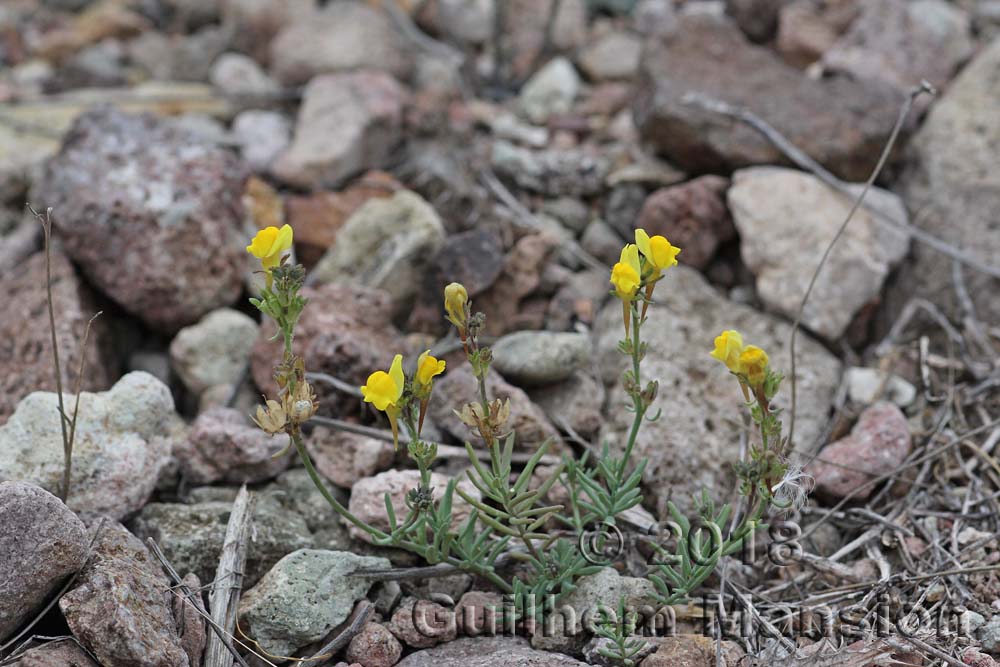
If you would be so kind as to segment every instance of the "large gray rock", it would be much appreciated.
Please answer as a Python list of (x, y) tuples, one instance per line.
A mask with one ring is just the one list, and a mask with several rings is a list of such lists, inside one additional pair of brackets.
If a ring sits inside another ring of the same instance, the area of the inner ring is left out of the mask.
[(586, 667), (588, 665), (567, 655), (532, 649), (523, 637), (482, 637), (480, 638), (462, 638), (434, 648), (418, 651), (409, 655), (396, 665), (398, 667)]
[(735, 26), (717, 17), (691, 15), (683, 17), (677, 30), (651, 46), (643, 55), (638, 95), (632, 108), (642, 137), (678, 167), (691, 172), (725, 171), (747, 165), (785, 163), (783, 155), (765, 138), (749, 126), (684, 102), (690, 92), (745, 108), (764, 119), (802, 150), (842, 178), (861, 181), (868, 177), (895, 121), (901, 99), (899, 92), (839, 76), (817, 81), (781, 61), (771, 50), (749, 43)]
[[(278, 178), (294, 186), (314, 189), (339, 187), (350, 177), (365, 170), (387, 166), (393, 151), (402, 138), (401, 128), (403, 111), (409, 96), (407, 90), (387, 73), (374, 71), (360, 71), (317, 76), (306, 86), (297, 119), (292, 144), (274, 160), (270, 169)], [(336, 3), (333, 7), (351, 3)]]
[[(745, 342), (766, 349), (774, 369), (789, 374), (788, 340), (791, 325), (743, 305), (726, 300), (694, 270), (682, 265), (669, 270), (653, 295), (657, 303), (650, 308), (641, 333), (649, 348), (641, 370), (643, 382), (655, 378), (661, 386), (651, 414), (663, 410), (658, 420), (642, 424), (632, 458), (648, 458), (644, 476), (646, 504), (662, 515), (668, 499), (683, 509), (692, 507), (691, 497), (705, 488), (719, 500), (728, 500), (734, 483), (733, 464), (738, 458), (743, 398), (735, 378), (710, 355), (714, 337), (727, 328), (742, 331)], [(797, 339), (798, 399), (795, 444), (809, 446), (820, 435), (840, 378), (840, 362), (805, 333)], [(606, 434), (613, 447), (624, 445), (633, 416), (623, 408), (629, 402), (620, 381), (629, 360), (617, 350), (618, 341), (624, 336), (620, 303), (610, 303), (597, 321), (600, 360), (605, 380), (618, 382), (609, 392), (610, 416)], [(787, 410), (789, 393), (787, 379), (774, 402)]]
[(84, 563), (88, 543), (84, 524), (59, 499), (39, 487), (24, 482), (0, 482), (0, 550), (0, 630), (0, 641), (6, 640), (27, 618), (38, 610), (66, 577), (76, 572)]
[[(107, 392), (81, 394), (75, 435), (69, 508), (77, 512), (100, 513), (119, 519), (141, 508), (151, 495), (161, 471), (169, 461), (174, 430), (179, 422), (169, 389), (163, 383), (147, 373), (136, 371), (126, 375)], [(20, 480), (33, 483), (51, 492), (59, 492), (63, 472), (63, 444), (56, 393), (35, 392), (23, 399), (7, 423), (0, 427), (0, 480)], [(76, 397), (68, 395), (63, 399), (68, 411), (73, 405)]]
[(252, 318), (236, 310), (226, 308), (213, 311), (194, 324), (179, 331), (170, 344), (171, 366), (191, 392), (199, 394), (209, 387), (220, 384), (234, 384), (240, 380), (247, 366), (259, 326)]
[(273, 74), (285, 85), (303, 84), (318, 74), (366, 68), (381, 70), (402, 78), (413, 69), (413, 58), (404, 47), (406, 43), (394, 27), (386, 14), (364, 3), (351, 1), (330, 3), (322, 10), (297, 14), (288, 25), (281, 30), (271, 43), (270, 48)]
[(499, 174), (510, 179), (522, 188), (549, 196), (581, 196), (598, 194), (603, 190), (605, 179), (610, 170), (611, 164), (604, 155), (579, 149), (559, 149), (555, 148), (539, 151), (522, 148), (504, 140), (496, 140), (493, 145), (490, 156), (491, 164)]
[(33, 189), (33, 200), (54, 208), (57, 236), (63, 240), (65, 250), (97, 288), (154, 328), (173, 332), (213, 309), (233, 303), (241, 292), (246, 241), (239, 230), (242, 214), (240, 201), (244, 171), (236, 156), (169, 122), (150, 115), (132, 115), (105, 108), (80, 115), (65, 138), (60, 152), (47, 163), (44, 174)]
[[(785, 168), (759, 167), (737, 171), (728, 193), (728, 204), (741, 239), (740, 250), (744, 262), (755, 275), (757, 293), (769, 309), (794, 319), (810, 281), (825, 251), (846, 218), (854, 199), (835, 191), (810, 174)], [(856, 314), (866, 305), (876, 300), (889, 273), (904, 257), (910, 245), (907, 233), (880, 218), (866, 208), (860, 208), (831, 252), (818, 278), (802, 319), (804, 325), (827, 339), (835, 340), (842, 335)], [(865, 200), (902, 223), (907, 221), (906, 210), (897, 196), (883, 190), (872, 189)]]
[[(55, 391), (56, 383), (48, 315), (44, 254), (37, 253), (12, 270), (4, 267), (4, 315), (0, 323), (0, 373), (0, 424), (12, 413), (20, 400), (32, 391), (42, 390)], [(56, 331), (64, 390), (74, 388), (83, 350), (82, 342), (87, 323), (97, 310), (93, 293), (78, 277), (70, 262), (61, 251), (53, 249), (51, 254), (52, 300), (56, 318)], [(104, 390), (112, 383), (116, 367), (110, 350), (111, 340), (105, 318), (99, 318), (92, 324), (82, 379), (84, 390)]]
[(286, 556), (273, 567), (258, 584), (244, 594), (239, 605), (240, 624), (267, 652), (277, 655), (291, 655), (301, 647), (319, 640), (349, 616), (356, 601), (364, 597), (373, 583), (370, 579), (349, 576), (356, 570), (385, 568), (390, 566), (388, 559), (356, 555), (350, 552), (303, 549)]
[(354, 212), (337, 234), (336, 241), (313, 270), (314, 277), (320, 281), (352, 283), (385, 290), (392, 298), (395, 310), (403, 308), (411, 301), (419, 286), (421, 274), (444, 242), (444, 228), (441, 220), (431, 205), (412, 191), (400, 190), (390, 198), (370, 200)]
[[(1000, 114), (993, 113), (1000, 105), (1000, 88), (996, 81), (996, 72), (1000, 65), (1000, 39), (995, 39), (956, 78), (943, 96), (930, 110), (923, 125), (910, 144), (910, 159), (901, 179), (899, 189), (911, 211), (920, 212), (918, 226), (960, 249), (969, 256), (996, 267), (1000, 256), (1000, 232), (997, 225), (997, 212), (1000, 208), (1000, 176), (996, 169), (996, 148), (1000, 143)], [(922, 244), (915, 244), (911, 260), (903, 265), (889, 293), (890, 319), (895, 317), (910, 297), (927, 298), (957, 320), (962, 312), (953, 285), (952, 259)], [(1000, 283), (966, 267), (964, 271), (965, 286), (977, 310), (977, 317), (984, 322), (997, 322), (1000, 317)]]
[(99, 531), (92, 556), (81, 573), (75, 587), (60, 599), (59, 606), (74, 636), (106, 667), (189, 667), (189, 660), (181, 645), (170, 604), (170, 581), (139, 539), (115, 522), (97, 522), (92, 529)]
[(520, 385), (537, 385), (557, 382), (567, 378), (591, 358), (592, 346), (590, 338), (587, 334), (566, 332), (532, 331), (520, 331), (500, 337), (492, 347), (495, 368), (509, 380)]
[[(146, 505), (130, 525), (139, 537), (154, 539), (177, 570), (196, 574), (201, 581), (213, 581), (224, 540), (232, 503), (221, 501), (209, 501), (194, 504), (152, 503)], [(256, 583), (282, 557), (296, 550), (314, 546), (309, 527), (301, 516), (278, 503), (275, 497), (263, 494), (257, 501), (254, 517), (254, 538), (250, 543), (245, 573), (244, 585), (248, 587)]]

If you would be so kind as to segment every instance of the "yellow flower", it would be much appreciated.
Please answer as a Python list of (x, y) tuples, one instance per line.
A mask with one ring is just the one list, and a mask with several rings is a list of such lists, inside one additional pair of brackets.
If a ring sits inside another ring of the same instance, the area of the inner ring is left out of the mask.
[(744, 350), (743, 340), (741, 334), (734, 330), (726, 330), (714, 339), (715, 349), (710, 353), (712, 357), (725, 364), (728, 369), (733, 372), (740, 372), (739, 362), (740, 356)]
[(466, 289), (461, 283), (453, 282), (445, 287), (444, 294), (444, 305), (450, 321), (458, 327), (463, 328), (465, 324), (465, 306), (468, 301), (468, 294)]
[(763, 349), (752, 345), (749, 345), (744, 348), (739, 357), (739, 373), (746, 377), (751, 386), (757, 387), (763, 383), (766, 377), (769, 361), (767, 354)]
[(365, 385), (360, 388), (365, 402), (372, 403), (379, 411), (386, 411), (397, 404), (402, 395), (405, 383), (405, 379), (402, 368), (402, 355), (396, 354), (388, 372), (382, 371), (376, 371), (369, 376)]
[(365, 385), (360, 388), (364, 401), (373, 404), (379, 411), (384, 411), (389, 419), (394, 439), (394, 445), (398, 450), (398, 429), (397, 418), (401, 410), (399, 403), (402, 396), (405, 384), (405, 378), (402, 368), (402, 355), (396, 354), (388, 372), (376, 371), (369, 376)]
[(260, 259), (265, 270), (269, 271), (279, 264), (282, 254), (291, 247), (293, 240), (293, 231), (291, 225), (285, 224), (279, 229), (273, 226), (266, 227), (258, 232), (252, 240), (251, 244), (246, 247), (247, 252)]
[(657, 278), (663, 270), (677, 265), (676, 257), (681, 250), (671, 244), (665, 237), (658, 235), (649, 237), (645, 230), (638, 227), (635, 231), (636, 245), (647, 261), (647, 266), (651, 268), (651, 275), (653, 279)]
[(440, 374), (445, 370), (446, 362), (443, 360), (439, 360), (430, 355), (430, 350), (427, 350), (418, 357), (417, 367), (414, 382), (419, 388), (430, 387), (434, 377)]
[(615, 288), (616, 295), (623, 300), (630, 300), (635, 294), (641, 283), (640, 273), (639, 250), (635, 244), (627, 244), (622, 250), (619, 262), (615, 264), (612, 270), (610, 281)]

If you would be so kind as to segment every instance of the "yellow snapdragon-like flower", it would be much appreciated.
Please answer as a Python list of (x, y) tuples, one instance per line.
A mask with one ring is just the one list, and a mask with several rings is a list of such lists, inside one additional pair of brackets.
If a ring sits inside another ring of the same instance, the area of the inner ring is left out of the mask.
[(768, 356), (764, 350), (758, 347), (751, 345), (747, 345), (741, 352), (738, 363), (739, 367), (739, 373), (746, 377), (752, 387), (757, 387), (763, 383), (766, 379), (769, 362)]
[(430, 355), (430, 350), (427, 350), (418, 357), (417, 368), (414, 378), (414, 383), (418, 388), (418, 393), (424, 388), (429, 388), (432, 384), (434, 377), (440, 374), (445, 370), (446, 364), (445, 360), (440, 360)]
[(641, 283), (641, 267), (639, 257), (639, 248), (633, 244), (628, 244), (621, 250), (620, 261), (613, 266), (610, 279), (610, 283), (614, 286), (616, 295), (622, 300), (623, 310), (623, 319), (626, 336), (629, 336), (630, 324), (630, 305)]
[(468, 294), (466, 289), (461, 283), (453, 282), (445, 287), (444, 294), (444, 305), (449, 320), (457, 327), (462, 328), (465, 326), (465, 306), (468, 301)]
[(734, 330), (725, 330), (718, 336), (714, 340), (715, 349), (709, 354), (714, 358), (720, 361), (732, 372), (736, 373), (740, 372), (739, 360), (744, 348), (743, 340), (741, 334)]
[(651, 280), (658, 278), (662, 271), (677, 265), (676, 257), (682, 250), (672, 245), (665, 237), (658, 235), (650, 237), (644, 229), (636, 228), (635, 233), (636, 245), (646, 260), (646, 265), (649, 270)]
[(402, 367), (402, 355), (396, 354), (388, 372), (382, 371), (376, 371), (369, 376), (365, 385), (360, 388), (364, 401), (373, 404), (379, 411), (384, 411), (389, 419), (394, 439), (394, 444), (398, 449), (398, 429), (397, 418), (401, 409), (399, 404), (405, 385), (405, 378)]
[(269, 271), (279, 264), (282, 254), (291, 247), (293, 240), (293, 230), (290, 225), (286, 224), (280, 228), (269, 226), (259, 231), (252, 240), (251, 244), (246, 247), (247, 252), (260, 259), (265, 270)]
[(610, 281), (614, 287), (617, 296), (624, 300), (630, 300), (635, 294), (641, 283), (639, 253), (638, 247), (633, 244), (628, 244), (621, 250), (620, 261), (613, 266)]

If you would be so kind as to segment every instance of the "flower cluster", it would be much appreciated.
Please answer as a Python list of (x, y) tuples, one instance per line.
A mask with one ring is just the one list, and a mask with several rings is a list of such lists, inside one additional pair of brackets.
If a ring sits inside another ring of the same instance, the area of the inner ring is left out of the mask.
[[(416, 371), (408, 382), (403, 370), (403, 358), (401, 354), (395, 355), (388, 371), (376, 371), (369, 376), (365, 385), (360, 388), (364, 401), (387, 415), (393, 432), (394, 444), (398, 449), (398, 423), (400, 415), (404, 415), (404, 421), (418, 437), (422, 428), (433, 386), (434, 378), (445, 370), (446, 362), (430, 355), (429, 349), (418, 356)], [(419, 405), (419, 410), (415, 428), (412, 427), (412, 415), (403, 411), (413, 404)]]
[(627, 337), (630, 329), (630, 309), (632, 302), (637, 299), (640, 288), (645, 287), (645, 295), (642, 314), (644, 318), (656, 282), (661, 279), (663, 271), (677, 264), (677, 255), (682, 251), (671, 244), (665, 237), (657, 235), (650, 237), (644, 229), (635, 229), (635, 244), (628, 244), (622, 249), (619, 262), (613, 266), (610, 279), (615, 295), (622, 300), (624, 324)]
[(734, 330), (725, 330), (713, 340), (715, 346), (710, 355), (722, 363), (735, 375), (739, 378), (741, 385), (752, 390), (755, 394), (762, 390), (769, 376), (774, 376), (770, 371), (768, 355), (762, 348), (752, 345), (744, 345), (742, 334)]

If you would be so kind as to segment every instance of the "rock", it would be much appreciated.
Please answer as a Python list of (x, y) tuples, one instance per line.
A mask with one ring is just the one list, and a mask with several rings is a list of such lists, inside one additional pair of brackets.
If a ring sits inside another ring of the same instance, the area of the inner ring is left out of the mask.
[(905, 416), (894, 404), (882, 402), (869, 407), (863, 412), (849, 435), (826, 446), (807, 468), (807, 472), (815, 478), (816, 492), (837, 499), (851, 497), (862, 500), (870, 496), (875, 485), (862, 486), (876, 477), (890, 473), (898, 468), (910, 453), (912, 446), (910, 431)]
[(386, 172), (370, 171), (340, 192), (318, 192), (303, 196), (291, 196), (286, 199), (285, 210), (288, 222), (293, 228), (298, 259), (309, 267), (314, 266), (329, 247), (333, 245), (339, 231), (350, 217), (362, 206), (370, 200), (387, 198), (404, 187)]
[[(0, 384), (0, 424), (12, 414), (18, 402), (31, 391), (42, 390), (55, 391), (56, 387), (47, 304), (44, 254), (36, 253), (13, 270), (3, 271), (5, 315), (0, 322)], [(53, 249), (51, 256), (51, 285), (61, 371), (64, 391), (75, 388), (87, 323), (97, 310), (93, 293), (77, 276), (71, 264), (61, 251)], [(84, 390), (107, 389), (118, 369), (111, 351), (110, 330), (102, 317), (92, 323), (86, 354), (87, 360), (82, 377)]]
[[(649, 309), (642, 335), (649, 348), (641, 370), (642, 381), (659, 380), (659, 394), (651, 409), (653, 414), (662, 409), (660, 419), (642, 424), (632, 460), (649, 459), (644, 475), (646, 506), (659, 515), (665, 510), (666, 500), (673, 500), (684, 512), (692, 507), (691, 497), (704, 489), (723, 495), (733, 486), (732, 465), (737, 459), (738, 426), (736, 420), (744, 401), (737, 384), (723, 366), (709, 356), (714, 337), (727, 328), (741, 331), (746, 342), (762, 347), (769, 354), (772, 368), (787, 373), (790, 367), (787, 346), (791, 325), (754, 309), (725, 299), (693, 269), (680, 265), (669, 270), (653, 295), (657, 303)], [(797, 348), (799, 381), (795, 436), (798, 443), (814, 442), (825, 426), (828, 410), (840, 379), (840, 365), (836, 358), (808, 336), (799, 336)], [(609, 393), (609, 424), (603, 436), (612, 442), (624, 443), (633, 417), (622, 408), (628, 399), (621, 386), (621, 376), (629, 360), (616, 349), (623, 334), (621, 303), (608, 303), (597, 322), (599, 359), (604, 381), (618, 381)], [(789, 393), (787, 380), (774, 400), (779, 407), (788, 408)], [(685, 466), (675, 466), (674, 461), (685, 460)], [(675, 425), (686, 424), (682, 434)]]
[(197, 323), (180, 330), (170, 344), (170, 358), (172, 367), (189, 391), (197, 395), (209, 387), (218, 384), (234, 384), (240, 381), (248, 363), (259, 326), (252, 318), (236, 310), (225, 308), (210, 312)]
[(570, 329), (577, 321), (590, 325), (594, 322), (599, 308), (608, 295), (610, 288), (607, 271), (603, 270), (590, 269), (572, 274), (566, 284), (558, 289), (549, 303), (546, 322), (546, 328), (557, 331)]
[[(517, 433), (515, 448), (521, 451), (531, 451), (549, 437), (559, 442), (558, 433), (538, 406), (532, 403), (524, 391), (507, 383), (495, 372), (491, 371), (487, 378), (487, 394), (491, 400), (497, 398), (510, 401), (509, 429)], [(453, 410), (477, 399), (477, 382), (466, 364), (451, 370), (435, 384), (435, 398), (429, 406), (428, 415), (434, 423), (460, 441), (470, 440), (472, 431), (454, 415)]]
[(679, 261), (703, 270), (712, 259), (719, 244), (732, 239), (735, 235), (733, 223), (726, 205), (725, 194), (730, 185), (728, 179), (712, 175), (706, 175), (682, 184), (659, 189), (652, 193), (645, 201), (633, 227), (645, 229), (649, 235), (663, 235), (683, 251), (678, 257)]
[(414, 652), (397, 663), (397, 667), (540, 667), (587, 667), (586, 663), (580, 662), (566, 655), (532, 649), (523, 637), (505, 637), (461, 638), (431, 649)]
[[(656, 647), (656, 651), (642, 662), (642, 667), (718, 667), (716, 639), (700, 635), (687, 635), (683, 635), (643, 638)], [(722, 667), (737, 667), (744, 662), (745, 656), (744, 652), (737, 642), (723, 640), (721, 649)]]
[(825, 70), (839, 73), (893, 87), (906, 94), (924, 79), (939, 89), (945, 86), (958, 66), (974, 51), (970, 17), (965, 11), (943, 0), (860, 0), (859, 14), (845, 34), (823, 55), (822, 64)]
[(551, 259), (558, 242), (548, 234), (532, 234), (518, 239), (505, 258), (502, 271), (491, 287), (479, 296), (473, 303), (473, 310), (483, 312), (487, 319), (483, 330), (486, 335), (497, 335), (524, 327), (520, 325), (520, 317), (523, 313), (522, 302), (540, 286), (542, 271), (551, 263)]
[(68, 254), (99, 289), (154, 328), (173, 332), (215, 308), (233, 303), (240, 293), (245, 251), (238, 231), (243, 173), (238, 161), (227, 151), (202, 142), (193, 135), (148, 115), (130, 115), (106, 109), (84, 113), (74, 124), (58, 155), (49, 161), (33, 196), (55, 209), (56, 232)]
[(255, 483), (274, 478), (288, 467), (293, 457), (293, 452), (274, 458), (287, 444), (287, 437), (273, 437), (251, 424), (247, 416), (234, 409), (223, 407), (214, 407), (200, 414), (193, 424), (187, 438), (178, 442), (173, 452), (179, 461), (184, 480), (193, 485), (207, 484), (222, 481), (233, 484)]
[(388, 568), (391, 562), (383, 558), (359, 556), (349, 552), (301, 549), (283, 558), (252, 588), (243, 595), (239, 607), (239, 619), (244, 630), (257, 641), (264, 650), (275, 655), (291, 655), (304, 646), (320, 639), (349, 616), (356, 601), (365, 596), (372, 584), (371, 580), (350, 576), (354, 570)]
[(211, 84), (224, 96), (240, 106), (252, 106), (256, 104), (269, 104), (274, 102), (281, 88), (252, 58), (239, 53), (227, 52), (218, 57), (212, 65), (208, 78)]
[(353, 283), (386, 290), (390, 294), (395, 312), (401, 312), (412, 300), (420, 283), (420, 277), (429, 260), (444, 243), (444, 229), (440, 218), (432, 207), (418, 195), (410, 191), (400, 190), (390, 198), (370, 200), (355, 212), (338, 232), (336, 242), (315, 267), (313, 274), (316, 280), (323, 282)]
[[(348, 508), (354, 515), (371, 526), (387, 532), (390, 526), (385, 507), (385, 494), (388, 493), (398, 521), (402, 522), (407, 515), (406, 494), (420, 485), (420, 475), (418, 470), (400, 470), (392, 469), (375, 475), (357, 480), (353, 485)], [(457, 529), (468, 516), (472, 507), (456, 494), (453, 497), (452, 526)], [(434, 491), (434, 499), (441, 499), (451, 478), (441, 473), (432, 472), (430, 484)], [(461, 479), (457, 484), (465, 493), (475, 498), (481, 497), (478, 491), (467, 479)], [(351, 524), (349, 530), (352, 536), (371, 544), (370, 536)]]
[(605, 156), (578, 149), (551, 149), (536, 151), (519, 147), (507, 141), (499, 140), (493, 143), (490, 159), (492, 165), (500, 175), (510, 179), (520, 187), (548, 196), (588, 196), (600, 193), (611, 165)]
[(283, 28), (294, 22), (308, 22), (315, 12), (315, 0), (221, 0), (222, 23), (230, 28), (233, 35), (233, 45), (238, 51), (247, 53), (260, 63), (268, 62), (270, 55), (270, 46), (273, 39)]
[(464, 285), (470, 298), (482, 293), (496, 282), (504, 267), (503, 245), (497, 235), (487, 230), (472, 230), (449, 236), (445, 239), (433, 261), (434, 271), (433, 289), (435, 306), (440, 307), (443, 287), (452, 282), (458, 282)]
[(595, 219), (586, 228), (580, 242), (583, 249), (603, 263), (611, 266), (618, 261), (623, 246), (625, 242), (613, 228), (602, 220)]
[(393, 667), (400, 659), (402, 652), (402, 645), (386, 627), (377, 623), (369, 622), (362, 627), (359, 633), (352, 638), (344, 654), (345, 659), (352, 662), (363, 663), (365, 667)]
[(817, 3), (810, 0), (798, 0), (781, 8), (779, 15), (779, 24), (776, 42), (776, 48), (786, 62), (796, 67), (804, 69), (816, 62), (835, 44), (839, 36), (850, 24), (854, 17), (855, 4), (853, 1), (844, 3)]
[[(268, 487), (267, 493), (288, 510), (300, 515), (314, 535), (321, 533), (323, 538), (334, 538), (324, 541), (316, 538), (315, 543), (339, 550), (347, 550), (350, 543), (346, 528), (342, 526), (339, 515), (331, 507), (305, 470), (301, 468), (294, 468), (280, 475), (276, 481)], [(327, 485), (327, 490), (346, 506), (348, 501), (347, 494), (338, 488)]]
[(582, 233), (591, 219), (590, 210), (586, 204), (578, 199), (570, 197), (561, 197), (544, 202), (542, 206), (542, 212), (555, 218), (567, 228), (576, 234)]
[(587, 334), (539, 331), (522, 331), (506, 335), (497, 340), (493, 346), (493, 367), (508, 379), (520, 385), (538, 385), (558, 382), (567, 378), (586, 363), (591, 356), (591, 342)]
[[(741, 238), (741, 255), (746, 266), (755, 274), (757, 293), (768, 308), (792, 319), (796, 316), (806, 289), (823, 254), (845, 219), (853, 203), (852, 199), (834, 191), (812, 175), (784, 168), (760, 167), (736, 172), (728, 196), (728, 203)], [(803, 325), (831, 340), (839, 338), (862, 307), (877, 299), (888, 273), (905, 255), (909, 246), (907, 234), (864, 209), (860, 209), (832, 251), (818, 278), (802, 319)], [(905, 209), (897, 197), (885, 191), (873, 191), (871, 202), (894, 219), (906, 221)]]
[(230, 32), (217, 26), (208, 26), (188, 35), (176, 34), (168, 35), (155, 31), (147, 31), (128, 43), (130, 61), (141, 67), (153, 80), (202, 82), (209, 78), (212, 66), (218, 57), (230, 47)]
[[(383, 71), (400, 78), (405, 78), (412, 69), (412, 56), (402, 47), (405, 42), (395, 29), (387, 15), (363, 3), (353, 2), (333, 3), (320, 10), (298, 15), (276, 35), (270, 46), (272, 72), (283, 85), (303, 84), (320, 74), (365, 68)], [(369, 78), (360, 82), (361, 88), (373, 84)]]
[[(312, 288), (305, 288), (299, 293), (310, 301), (297, 324), (292, 353), (302, 357), (309, 371), (327, 373), (360, 387), (375, 369), (388, 368), (395, 351), (401, 348), (399, 334), (391, 322), (392, 313), (389, 298), (385, 291), (346, 285), (328, 284)], [(277, 333), (274, 323), (267, 319), (262, 326), (253, 351), (251, 369), (255, 384), (266, 396), (274, 396), (278, 390), (272, 376), (274, 365), (281, 360), (281, 340), (270, 340)], [(320, 383), (315, 383), (314, 387), (324, 406), (335, 412), (348, 401), (341, 392), (330, 392)]]
[(983, 649), (991, 653), (999, 652), (1000, 648), (1000, 616), (995, 616), (980, 628), (977, 634), (980, 640)]
[(759, 115), (804, 152), (844, 179), (861, 181), (868, 177), (893, 127), (901, 100), (897, 92), (838, 76), (816, 81), (780, 61), (770, 50), (750, 44), (733, 25), (710, 17), (684, 16), (677, 30), (649, 49), (643, 56), (639, 89), (633, 108), (641, 137), (681, 169), (696, 172), (723, 171), (754, 164), (779, 164), (785, 160), (773, 145), (752, 128), (684, 102), (689, 92), (723, 101)]
[(20, 654), (17, 664), (21, 667), (101, 667), (74, 641), (68, 638), (63, 640), (55, 640)]
[(267, 171), (274, 160), (287, 149), (291, 142), (291, 124), (285, 116), (277, 112), (271, 111), (248, 110), (240, 113), (233, 119), (232, 132), (235, 141), (239, 144), (242, 158), (254, 172), (259, 173)]
[[(604, 204), (604, 217), (607, 224), (623, 237), (632, 238), (632, 232), (636, 220), (647, 197), (647, 190), (641, 183), (629, 182), (615, 184)], [(615, 262), (619, 253), (616, 252)]]
[(453, 641), (457, 635), (455, 619), (451, 611), (433, 601), (412, 598), (402, 601), (387, 625), (388, 630), (407, 646), (415, 648), (428, 648), (444, 642)]
[(181, 639), (181, 646), (188, 658), (190, 667), (200, 667), (207, 642), (205, 615), (208, 613), (201, 597), (202, 586), (197, 576), (189, 572), (182, 581), (195, 595), (194, 600), (179, 596), (173, 597), (172, 609), (176, 624), (176, 630)]
[(81, 573), (74, 588), (60, 599), (59, 606), (73, 635), (106, 667), (127, 667), (138, 665), (153, 667), (188, 667), (189, 662), (176, 631), (168, 593), (171, 583), (141, 541), (116, 522), (97, 522), (92, 529), (99, 532), (91, 557)]
[[(275, 176), (294, 186), (305, 188), (337, 187), (352, 176), (367, 169), (381, 168), (387, 165), (395, 148), (402, 138), (401, 128), (403, 111), (410, 94), (388, 74), (374, 70), (317, 76), (306, 87), (296, 123), (294, 140), (289, 148), (278, 157), (271, 167)], [(336, 3), (330, 8), (349, 6), (354, 3)]]
[[(143, 506), (153, 490), (160, 472), (169, 462), (172, 432), (177, 419), (170, 391), (163, 383), (143, 371), (126, 374), (107, 392), (81, 394), (75, 435), (69, 508), (79, 513), (101, 513), (119, 519)], [(63, 466), (63, 444), (56, 394), (47, 392), (34, 392), (22, 400), (6, 424), (0, 427), (0, 480), (14, 479), (36, 484), (52, 493), (61, 489)], [(64, 399), (68, 411), (76, 401), (72, 395)]]
[(638, 70), (642, 46), (641, 40), (630, 32), (622, 31), (613, 31), (585, 46), (577, 57), (577, 63), (590, 80), (597, 81), (632, 78)]
[(418, 19), (422, 25), (453, 40), (473, 45), (483, 44), (492, 36), (496, 9), (495, 0), (438, 0), (426, 4), (418, 14)]
[(577, 371), (561, 382), (535, 388), (529, 391), (529, 396), (545, 413), (553, 423), (561, 425), (561, 419), (581, 436), (588, 439), (597, 434), (603, 424), (602, 409), (605, 397), (604, 385), (585, 372)]
[(588, 12), (586, 0), (562, 0), (557, 7), (548, 38), (546, 36), (553, 0), (506, 0), (504, 16), (504, 46), (510, 59), (509, 67), (514, 78), (523, 79), (530, 75), (544, 43), (548, 41), (551, 48), (560, 51), (569, 51), (583, 44), (587, 36), (587, 16)]
[(755, 42), (765, 42), (775, 36), (778, 24), (778, 15), (781, 8), (793, 0), (726, 0), (726, 12), (732, 17), (747, 36)]
[(458, 632), (470, 636), (486, 635), (491, 636), (499, 633), (503, 626), (503, 600), (501, 594), (495, 592), (475, 591), (469, 591), (462, 595), (455, 607), (454, 615)]
[(394, 459), (393, 443), (344, 431), (336, 431), (317, 426), (306, 440), (306, 447), (318, 471), (324, 476), (339, 486), (349, 489), (359, 480), (376, 474), (391, 467)]
[[(145, 506), (131, 525), (136, 534), (144, 539), (153, 537), (177, 571), (193, 572), (202, 581), (214, 581), (232, 505), (231, 501), (209, 501), (192, 504), (152, 503)], [(258, 499), (254, 517), (254, 538), (250, 543), (244, 581), (244, 588), (252, 586), (282, 557), (296, 550), (314, 546), (309, 529), (302, 517), (284, 508), (273, 498), (262, 495)]]
[(32, 615), (36, 613), (67, 577), (75, 573), (83, 566), (87, 553), (88, 542), (84, 525), (60, 500), (45, 490), (31, 484), (15, 481), (0, 482), (0, 524), (4, 527), (0, 535), (0, 570), (4, 575), (0, 582), (0, 641), (7, 639)]
[[(995, 84), (994, 74), (1000, 65), (1000, 40), (994, 40), (959, 75), (936, 104), (932, 106), (921, 128), (909, 145), (910, 155), (898, 189), (910, 210), (920, 212), (920, 227), (979, 261), (994, 267), (1000, 252), (1000, 236), (997, 232), (996, 212), (1000, 207), (1000, 181), (994, 170), (996, 147), (1000, 141), (1000, 117), (988, 111), (1000, 106), (1000, 89)], [(915, 244), (911, 257), (901, 268), (887, 296), (889, 307), (886, 317), (892, 323), (909, 298), (927, 298), (955, 321), (961, 320), (965, 313), (956, 297), (952, 274), (952, 259), (923, 244)], [(966, 267), (963, 271), (966, 289), (982, 322), (1000, 321), (999, 282)]]
[(896, 375), (886, 375), (873, 368), (857, 367), (852, 367), (846, 370), (844, 380), (846, 384), (850, 400), (866, 404), (872, 404), (879, 400), (884, 392), (885, 398), (900, 407), (905, 407), (913, 403), (916, 397), (916, 388), (906, 380)]
[(563, 57), (557, 57), (550, 61), (530, 78), (521, 89), (518, 100), (522, 112), (534, 123), (543, 124), (555, 115), (567, 113), (571, 109), (580, 87), (579, 76), (570, 61)]

